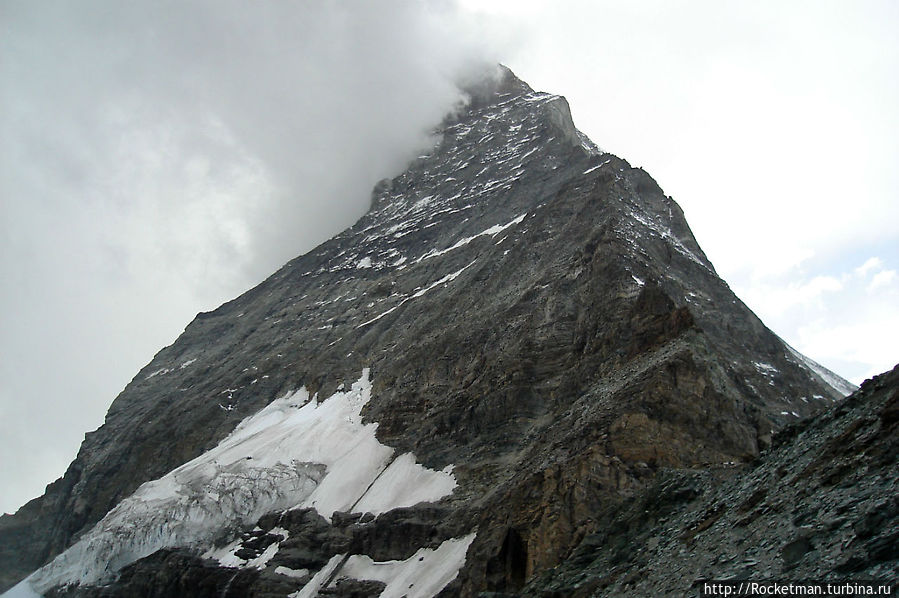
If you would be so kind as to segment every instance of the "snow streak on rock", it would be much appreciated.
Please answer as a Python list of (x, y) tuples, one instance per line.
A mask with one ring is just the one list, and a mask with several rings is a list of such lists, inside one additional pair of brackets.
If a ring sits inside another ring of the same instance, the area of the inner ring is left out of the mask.
[(821, 379), (826, 384), (845, 397), (853, 393), (859, 388), (849, 383), (826, 368), (808, 357), (798, 352), (784, 341), (784, 344), (792, 356)]
[(476, 536), (474, 532), (464, 537), (446, 540), (436, 549), (423, 548), (404, 561), (376, 562), (366, 555), (336, 555), (298, 592), (291, 594), (291, 598), (313, 598), (318, 592), (341, 578), (349, 578), (359, 580), (374, 580), (383, 582), (387, 585), (378, 598), (432, 598), (451, 582), (465, 563), (467, 550)]
[[(338, 392), (319, 404), (304, 389), (275, 401), (241, 423), (217, 447), (156, 480), (142, 484), (134, 494), (120, 503), (79, 541), (29, 578), (31, 586), (42, 592), (58, 584), (103, 582), (124, 566), (163, 548), (190, 546), (207, 549), (221, 530), (251, 524), (264, 514), (299, 507), (311, 507), (327, 518), (337, 511), (381, 513), (397, 508), (437, 500), (451, 493), (457, 484), (450, 467), (437, 472), (418, 465), (410, 452), (395, 457), (393, 449), (379, 443), (375, 436), (377, 423), (362, 424), (361, 411), (372, 395), (367, 368), (348, 392)], [(247, 563), (231, 555), (228, 546), (211, 554), (227, 566), (265, 566), (264, 561)]]

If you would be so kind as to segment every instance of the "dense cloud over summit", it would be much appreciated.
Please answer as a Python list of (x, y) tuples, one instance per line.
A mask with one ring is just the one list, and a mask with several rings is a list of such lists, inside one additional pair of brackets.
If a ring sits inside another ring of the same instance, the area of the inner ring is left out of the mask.
[(899, 87), (895, 85), (898, 9), (890, 1), (753, 3), (568, 0), (491, 0), (310, 2), (93, 2), (88, 5), (10, 0), (0, 6), (0, 272), (0, 451), (17, 457), (0, 465), (0, 510), (13, 510), (63, 471), (84, 431), (97, 427), (109, 402), (150, 355), (172, 341), (189, 319), (250, 287), (285, 262), (351, 224), (367, 207), (373, 182), (401, 172), (408, 160), (432, 145), (427, 132), (460, 97), (454, 83), (485, 63), (505, 62), (536, 89), (565, 93), (579, 127), (602, 147), (650, 170), (665, 192), (679, 201), (716, 268), (758, 315), (790, 344), (856, 383), (896, 363), (891, 340), (899, 333), (896, 216)]
[[(25, 486), (3, 494), (0, 510), (12, 511), (61, 472), (85, 430), (96, 428), (107, 405), (139, 367), (172, 339), (198, 310), (208, 310), (254, 284), (289, 259), (308, 250), (349, 225), (366, 211), (373, 182), (396, 173), (417, 153), (432, 146), (431, 129), (462, 97), (454, 82), (484, 68), (473, 32), (464, 33), (455, 12), (439, 5), (393, 0), (374, 3), (259, 3), (251, 10), (242, 2), (73, 3), (3, 3), (1, 23), (2, 86), (0, 137), (2, 293), (3, 364), (0, 371), (3, 453), (23, 456), (3, 463), (2, 478)], [(45, 443), (40, 437), (62, 438), (61, 444)]]

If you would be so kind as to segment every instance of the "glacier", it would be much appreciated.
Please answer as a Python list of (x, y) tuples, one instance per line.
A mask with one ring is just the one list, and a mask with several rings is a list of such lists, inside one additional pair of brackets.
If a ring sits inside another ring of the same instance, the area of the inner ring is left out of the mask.
[[(347, 391), (338, 391), (320, 403), (303, 388), (276, 400), (240, 423), (233, 432), (212, 449), (158, 479), (145, 483), (120, 503), (77, 542), (20, 584), (17, 591), (32, 589), (39, 593), (58, 585), (103, 583), (113, 578), (119, 569), (162, 548), (191, 547), (210, 556), (216, 551), (213, 544), (223, 529), (235, 531), (252, 524), (263, 514), (297, 508), (313, 508), (327, 519), (337, 511), (380, 514), (396, 508), (436, 501), (450, 494), (457, 485), (450, 466), (439, 472), (418, 464), (411, 453), (396, 454), (394, 449), (380, 443), (375, 436), (378, 423), (363, 423), (361, 411), (371, 398), (372, 386), (367, 367)], [(259, 566), (262, 562), (244, 563), (233, 561), (230, 566)]]

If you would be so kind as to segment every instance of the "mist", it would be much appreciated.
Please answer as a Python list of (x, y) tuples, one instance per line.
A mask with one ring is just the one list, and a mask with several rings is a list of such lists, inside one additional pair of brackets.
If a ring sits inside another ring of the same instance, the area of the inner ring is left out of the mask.
[(379, 179), (397, 174), (409, 160), (432, 145), (432, 128), (462, 99), (455, 82), (485, 68), (488, 53), (471, 23), (463, 24), (451, 4), (391, 0), (375, 2), (253, 3), (251, 11), (245, 2), (5, 2), (0, 8), (0, 194), (2, 198), (0, 360), (0, 510), (12, 511), (65, 471), (85, 433), (101, 424), (107, 405), (154, 353), (173, 340), (198, 311), (208, 310), (250, 288), (288, 260), (312, 248), (353, 223), (368, 207), (371, 187)]
[(576, 125), (600, 146), (646, 169), (683, 208), (693, 231), (715, 268), (769, 327), (800, 351), (856, 383), (895, 365), (899, 291), (898, 203), (899, 69), (899, 4), (885, 0), (732, 3), (698, 0), (675, 3), (652, 0), (470, 0), (331, 2), (95, 1), (88, 3), (6, 0), (0, 4), (0, 423), (0, 510), (12, 511), (65, 471), (85, 432), (99, 426), (109, 403), (156, 351), (172, 342), (197, 312), (209, 310), (256, 284), (284, 263), (349, 226), (366, 210), (375, 181), (401, 172), (408, 160), (431, 147), (431, 129), (460, 99), (455, 83), (502, 61), (534, 88), (567, 95)]

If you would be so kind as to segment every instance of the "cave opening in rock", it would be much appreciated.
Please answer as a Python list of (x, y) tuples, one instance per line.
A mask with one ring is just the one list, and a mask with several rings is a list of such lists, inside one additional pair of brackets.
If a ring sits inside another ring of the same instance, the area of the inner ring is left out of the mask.
[(500, 552), (488, 562), (488, 576), (494, 589), (499, 591), (520, 589), (524, 586), (527, 576), (527, 566), (528, 558), (526, 542), (517, 530), (509, 528), (506, 533)]

